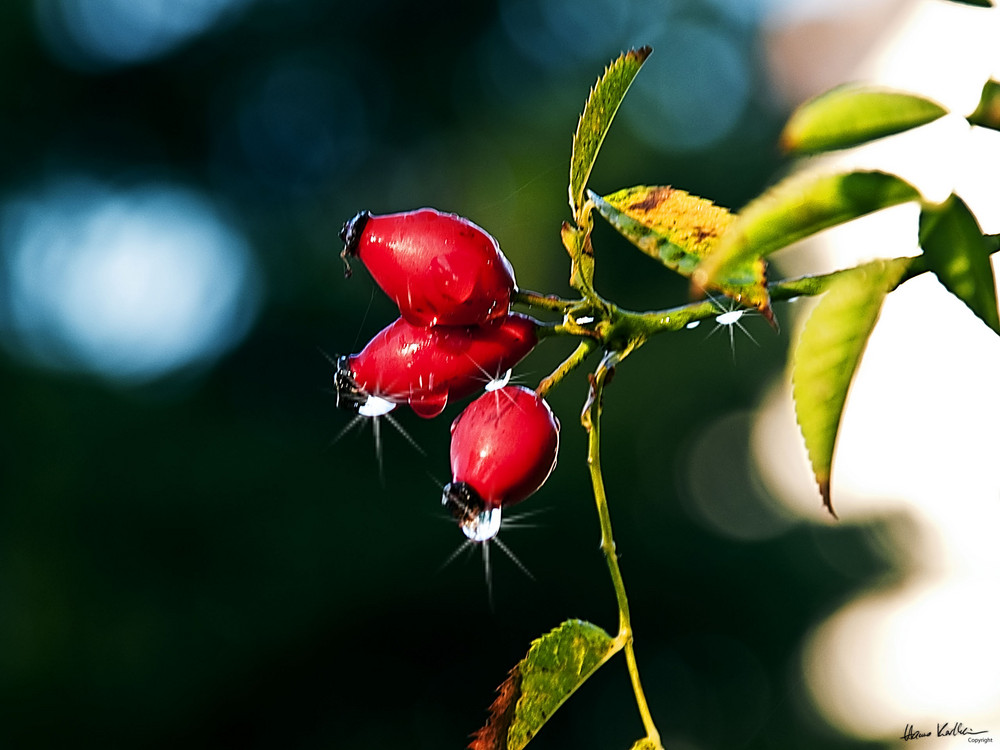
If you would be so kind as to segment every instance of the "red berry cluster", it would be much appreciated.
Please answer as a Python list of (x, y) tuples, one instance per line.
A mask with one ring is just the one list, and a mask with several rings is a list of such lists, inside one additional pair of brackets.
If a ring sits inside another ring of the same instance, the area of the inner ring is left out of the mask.
[[(489, 381), (501, 377), (533, 349), (537, 341), (535, 320), (509, 310), (515, 283), (512, 268), (493, 237), (467, 219), (428, 208), (377, 217), (364, 210), (345, 223), (340, 235), (346, 246), (341, 254), (350, 277), (349, 258), (359, 258), (377, 283), (399, 307), (401, 317), (377, 334), (358, 354), (339, 357), (333, 380), (338, 405), (366, 416), (378, 416), (405, 402), (421, 417), (430, 418), (441, 413), (449, 401), (473, 394)], [(443, 501), (469, 538), (485, 542), (499, 530), (500, 508), (523, 500), (542, 485), (555, 465), (560, 425), (541, 396), (523, 387), (496, 387), (470, 404), (452, 424), (451, 463), (453, 480), (444, 490)]]

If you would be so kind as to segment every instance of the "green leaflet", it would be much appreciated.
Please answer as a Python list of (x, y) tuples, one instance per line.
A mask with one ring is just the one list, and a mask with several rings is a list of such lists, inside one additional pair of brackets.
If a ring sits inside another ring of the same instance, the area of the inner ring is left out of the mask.
[(593, 248), (590, 241), (590, 232), (575, 227), (568, 222), (563, 222), (561, 229), (561, 239), (571, 258), (570, 286), (579, 291), (592, 288), (594, 273), (594, 259)]
[[(668, 186), (634, 186), (602, 197), (587, 191), (599, 213), (620, 233), (642, 251), (683, 276), (690, 279), (698, 266), (718, 245), (720, 237), (726, 233), (735, 221), (735, 215), (708, 200)], [(734, 267), (726, 277), (713, 282), (710, 287), (768, 314), (770, 309), (765, 280), (765, 264), (761, 258), (751, 258), (747, 263)]]
[(847, 393), (870, 335), (878, 318), (884, 297), (900, 282), (911, 260), (902, 258), (888, 261), (876, 261), (858, 267), (835, 278), (807, 320), (793, 355), (792, 372), (793, 394), (796, 416), (825, 507), (836, 517), (831, 498), (830, 483), (833, 455)]
[(632, 50), (621, 55), (607, 67), (592, 89), (579, 120), (574, 136), (570, 162), (569, 189), (569, 202), (575, 220), (579, 223), (581, 210), (584, 202), (584, 192), (599, 150), (615, 115), (628, 89), (642, 65), (652, 51), (651, 47), (645, 46), (637, 50)]
[(966, 118), (970, 124), (993, 129), (1000, 130), (1000, 82), (990, 79), (985, 84), (982, 91), (980, 100), (975, 111)]
[(921, 211), (919, 238), (928, 266), (947, 289), (960, 299), (985, 323), (1000, 335), (1000, 314), (998, 314), (996, 286), (990, 259), (990, 249), (977, 221), (965, 203), (953, 193), (946, 201), (937, 206), (924, 206)]
[(792, 115), (781, 134), (780, 143), (785, 150), (797, 153), (815, 153), (852, 147), (928, 123), (947, 114), (947, 110), (937, 103), (916, 95), (879, 89), (850, 86), (840, 86), (803, 104)]
[(878, 171), (857, 171), (830, 175), (798, 174), (783, 180), (746, 206), (731, 227), (721, 238), (716, 249), (695, 272), (693, 279), (697, 286), (704, 287), (723, 282), (755, 260), (827, 228), (850, 221), (880, 209), (919, 199), (919, 191), (899, 177)]
[(548, 719), (577, 688), (599, 667), (621, 648), (603, 629), (585, 621), (569, 620), (533, 642), (526, 655), (511, 671), (510, 676), (499, 688), (486, 725), (477, 731), (470, 746), (471, 750), (522, 750)]

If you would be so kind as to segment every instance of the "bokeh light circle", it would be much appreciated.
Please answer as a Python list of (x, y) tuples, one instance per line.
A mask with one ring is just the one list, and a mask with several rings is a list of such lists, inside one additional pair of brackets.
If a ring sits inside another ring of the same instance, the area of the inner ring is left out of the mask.
[(249, 329), (259, 305), (259, 277), (245, 240), (204, 197), (189, 189), (152, 182), (123, 192), (86, 178), (64, 178), (34, 194), (25, 194), (5, 202), (0, 210), (4, 231), (0, 238), (5, 306), (0, 306), (4, 347), (32, 362), (54, 368), (89, 372), (117, 381), (140, 382), (213, 359), (237, 343)]
[(745, 53), (724, 27), (693, 20), (678, 18), (663, 27), (662, 33), (652, 42), (658, 57), (667, 61), (659, 64), (654, 57), (632, 84), (631, 105), (623, 110), (626, 121), (635, 134), (657, 149), (668, 151), (686, 151), (706, 148), (729, 134), (739, 122), (751, 96), (750, 64)]

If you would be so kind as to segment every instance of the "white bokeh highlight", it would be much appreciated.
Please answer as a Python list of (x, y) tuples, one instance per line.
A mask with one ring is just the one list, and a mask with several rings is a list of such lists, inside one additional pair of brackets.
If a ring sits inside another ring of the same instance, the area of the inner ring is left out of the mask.
[(3, 255), (2, 282), (8, 294), (0, 307), (2, 342), (6, 349), (31, 362), (56, 369), (87, 372), (115, 381), (138, 383), (213, 360), (243, 338), (255, 317), (259, 304), (260, 280), (250, 249), (238, 231), (201, 195), (185, 188), (155, 183), (121, 191), (90, 179), (64, 178), (50, 186), (9, 199), (0, 208), (4, 229), (0, 244)]

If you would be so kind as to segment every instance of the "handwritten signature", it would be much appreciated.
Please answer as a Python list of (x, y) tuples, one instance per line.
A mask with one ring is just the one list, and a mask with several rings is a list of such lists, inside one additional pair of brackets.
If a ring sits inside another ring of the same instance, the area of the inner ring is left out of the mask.
[[(936, 724), (936, 735), (929, 731), (923, 732), (916, 728), (911, 724), (906, 724), (903, 735), (899, 738), (905, 741), (916, 740), (932, 736), (940, 737), (974, 735), (985, 734), (989, 730), (974, 730), (959, 722), (952, 723), (947, 722)], [(992, 742), (992, 738), (970, 739), (969, 742)]]

